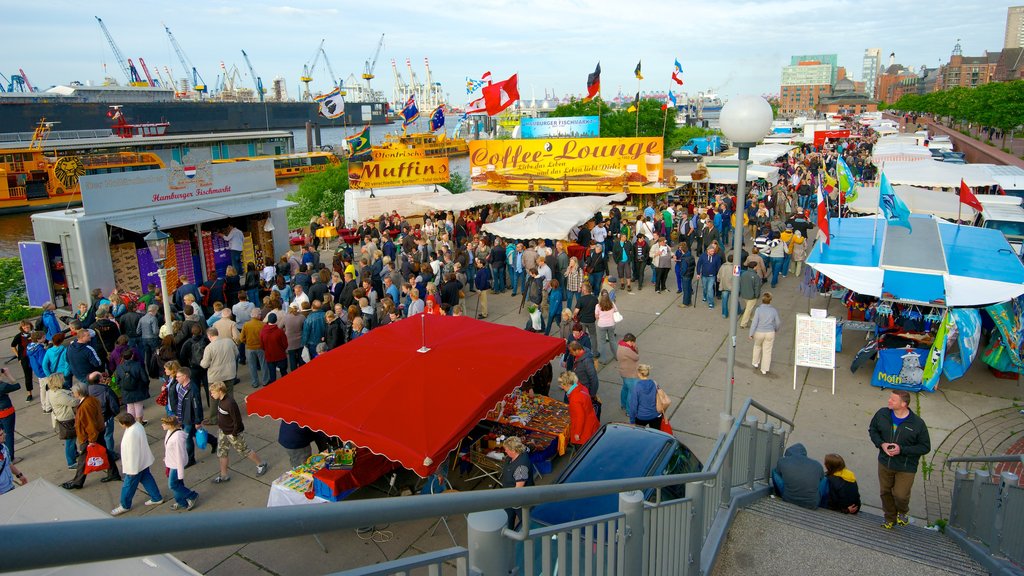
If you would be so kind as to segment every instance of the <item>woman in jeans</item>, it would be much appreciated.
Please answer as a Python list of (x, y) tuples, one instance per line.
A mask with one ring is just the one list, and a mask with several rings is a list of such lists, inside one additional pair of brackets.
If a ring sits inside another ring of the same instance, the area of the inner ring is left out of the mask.
[(578, 257), (571, 257), (565, 274), (565, 280), (566, 308), (572, 310), (575, 302), (577, 302), (580, 296), (581, 287), (585, 279), (585, 273), (579, 265)]
[[(58, 422), (73, 422), (75, 418), (75, 410), (78, 404), (69, 390), (63, 389), (64, 378), (62, 374), (55, 373), (44, 378), (41, 382), (45, 387), (48, 400), (52, 410), (51, 417), (54, 428), (60, 426)], [(77, 446), (72, 424), (71, 437), (65, 440), (65, 453), (68, 469), (77, 469)]]
[(181, 509), (190, 510), (194, 507), (198, 494), (193, 490), (185, 486), (184, 481), (185, 468), (188, 460), (188, 455), (186, 449), (186, 441), (187, 435), (182, 428), (176, 416), (166, 416), (161, 419), (162, 427), (165, 431), (165, 451), (164, 462), (169, 471), (168, 479), (175, 501), (171, 506), (172, 511)]
[(607, 341), (610, 353), (609, 360), (616, 357), (617, 353), (617, 342), (615, 334), (615, 324), (614, 315), (617, 310), (617, 308), (611, 300), (607, 290), (602, 290), (595, 310), (597, 337), (597, 342), (594, 343), (594, 351), (596, 356), (602, 344)]
[(656, 382), (649, 378), (650, 366), (645, 364), (638, 364), (637, 369), (638, 380), (633, 387), (629, 401), (627, 412), (631, 424), (660, 430), (664, 414), (659, 413), (657, 409), (657, 396), (658, 386)]
[(637, 368), (639, 359), (639, 355), (635, 336), (631, 333), (627, 333), (619, 343), (617, 353), (617, 364), (623, 383), (622, 390), (620, 396), (620, 406), (624, 413), (627, 411), (627, 407), (632, 390), (637, 380)]

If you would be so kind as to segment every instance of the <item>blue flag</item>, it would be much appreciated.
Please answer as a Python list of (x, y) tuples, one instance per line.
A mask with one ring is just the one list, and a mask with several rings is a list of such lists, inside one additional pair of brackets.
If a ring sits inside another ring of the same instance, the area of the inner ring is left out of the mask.
[(432, 132), (436, 131), (444, 127), (445, 123), (445, 117), (443, 107), (439, 106), (432, 112), (429, 123), (429, 130)]
[(413, 123), (419, 116), (419, 111), (415, 101), (415, 95), (410, 95), (401, 113), (404, 119), (403, 127), (406, 127)]
[(907, 206), (896, 194), (894, 189), (883, 172), (881, 176), (881, 180), (879, 192), (879, 205), (880, 209), (890, 224), (906, 227), (912, 234), (912, 229), (909, 219), (911, 212)]

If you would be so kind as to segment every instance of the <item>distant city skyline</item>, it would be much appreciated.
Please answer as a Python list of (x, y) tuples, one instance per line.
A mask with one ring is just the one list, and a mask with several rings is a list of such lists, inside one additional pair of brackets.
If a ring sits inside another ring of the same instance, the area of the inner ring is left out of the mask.
[[(301, 0), (282, 5), (265, 0), (158, 3), (128, 6), (108, 0), (80, 3), (60, 0), (43, 5), (19, 4), (6, 7), (9, 25), (0, 39), (0, 73), (9, 78), (21, 68), (38, 89), (76, 81), (99, 84), (105, 74), (127, 83), (94, 17), (102, 18), (125, 58), (144, 59), (150, 69), (170, 67), (177, 79), (186, 76), (160, 22), (166, 23), (209, 87), (215, 85), (222, 60), (228, 69), (237, 66), (248, 86), (251, 81), (240, 50), (245, 49), (267, 89), (277, 76), (285, 78), (290, 98), (300, 98), (302, 66), (311, 61), (322, 37), (332, 66), (341, 79), (361, 74), (382, 32), (386, 40), (375, 70), (374, 87), (391, 97), (393, 58), (408, 82), (405, 60), (409, 58), (422, 82), (424, 57), (429, 57), (434, 81), (441, 82), (453, 106), (466, 103), (465, 79), (491, 71), (496, 81), (518, 72), (522, 99), (543, 98), (546, 89), (560, 96), (585, 93), (587, 75), (600, 60), (602, 96), (631, 95), (638, 89), (632, 72), (638, 60), (644, 63), (640, 89), (646, 92), (717, 90), (724, 98), (743, 93), (778, 94), (782, 69), (794, 54), (835, 54), (850, 78), (861, 80), (865, 49), (880, 48), (884, 65), (893, 51), (897, 62), (914, 69), (946, 63), (958, 38), (966, 56), (1003, 49), (1009, 7), (1022, 2), (964, 1), (960, 3), (857, 1), (820, 2), (805, 0), (655, 2), (636, 0), (624, 11), (622, 3), (609, 0), (539, 1), (474, 0), (422, 1), (380, 10), (370, 3), (337, 6)], [(328, 73), (321, 62), (313, 76), (311, 91), (329, 91)], [(669, 81), (675, 58), (682, 64), (685, 86), (679, 87)]]

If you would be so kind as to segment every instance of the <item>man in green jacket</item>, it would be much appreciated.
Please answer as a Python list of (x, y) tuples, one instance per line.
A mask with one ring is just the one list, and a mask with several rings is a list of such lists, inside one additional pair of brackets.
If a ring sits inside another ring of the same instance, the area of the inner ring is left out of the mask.
[(919, 459), (930, 451), (930, 437), (925, 422), (909, 409), (910, 393), (896, 389), (890, 394), (887, 407), (877, 410), (869, 425), (869, 435), (873, 444), (879, 449), (878, 470), (880, 493), (885, 519), (882, 527), (887, 529), (908, 524), (909, 501)]

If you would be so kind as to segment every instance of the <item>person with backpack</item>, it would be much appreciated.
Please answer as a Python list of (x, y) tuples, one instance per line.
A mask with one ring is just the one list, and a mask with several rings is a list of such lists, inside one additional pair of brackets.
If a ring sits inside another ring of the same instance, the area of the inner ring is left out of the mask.
[(209, 341), (206, 336), (206, 329), (195, 323), (191, 328), (190, 338), (182, 344), (179, 357), (182, 365), (187, 366), (191, 369), (193, 382), (197, 385), (200, 390), (205, 390), (208, 408), (211, 404), (206, 369), (201, 364)]
[(143, 402), (150, 397), (149, 388), (149, 377), (147, 371), (143, 367), (135, 350), (129, 348), (122, 354), (122, 361), (114, 373), (114, 378), (120, 387), (126, 407), (127, 413), (133, 416), (135, 420), (145, 425)]

